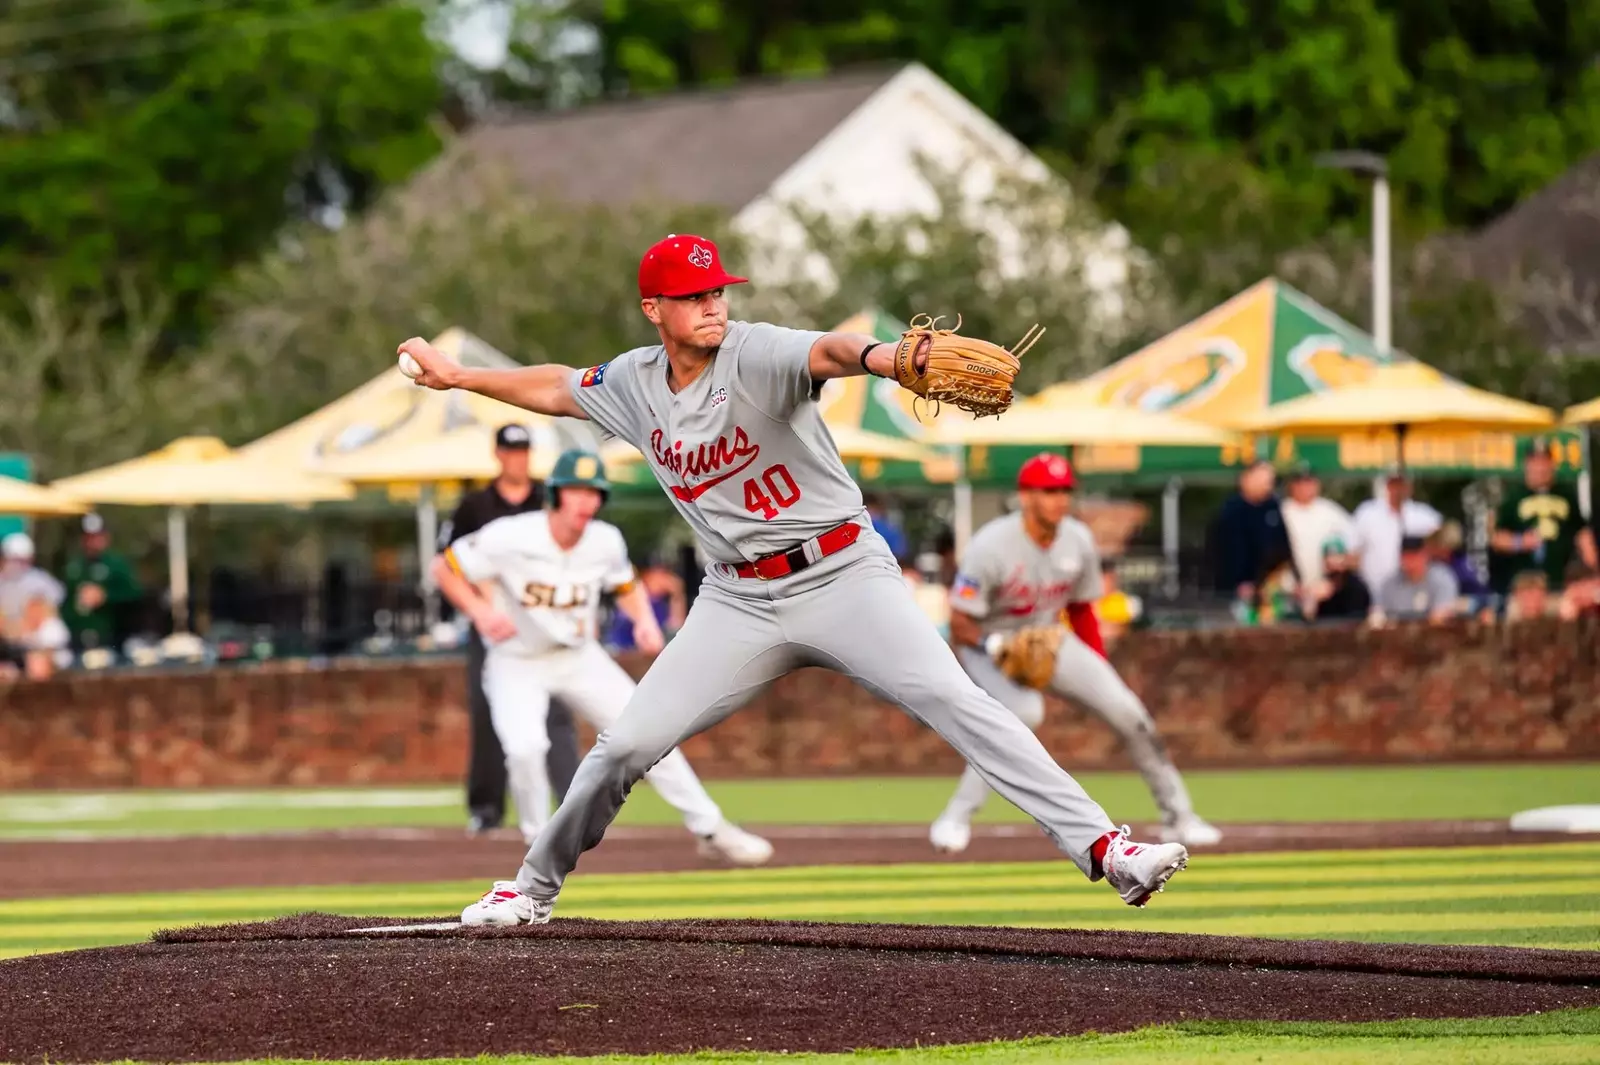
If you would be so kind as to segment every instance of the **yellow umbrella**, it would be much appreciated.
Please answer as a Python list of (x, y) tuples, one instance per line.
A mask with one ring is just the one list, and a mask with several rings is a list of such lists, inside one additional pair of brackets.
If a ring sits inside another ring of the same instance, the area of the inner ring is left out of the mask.
[[(488, 481), (499, 475), (499, 467), (494, 455), (494, 426), (485, 424), (460, 427), (430, 439), (419, 440), (397, 447), (369, 447), (323, 464), (322, 469), (331, 476), (358, 484), (432, 484), (462, 481)], [(537, 479), (547, 477), (562, 448), (552, 445), (534, 447), (530, 474)], [(601, 453), (608, 466), (635, 461), (642, 457), (637, 450), (619, 441), (604, 447)]]
[(54, 490), (10, 477), (0, 476), (0, 514), (31, 516), (56, 516), (81, 514), (88, 510), (87, 506)]
[(339, 480), (239, 455), (215, 437), (184, 437), (150, 454), (53, 482), (52, 489), (74, 498), (102, 504), (186, 506), (204, 504), (299, 504), (352, 498), (355, 490)]
[(1550, 409), (1467, 386), (1422, 363), (1410, 360), (1378, 367), (1361, 383), (1299, 397), (1273, 406), (1245, 419), (1242, 429), (1264, 432), (1290, 432), (1310, 436), (1333, 436), (1356, 428), (1392, 428), (1401, 434), (1414, 425), (1442, 431), (1475, 432), (1498, 430), (1532, 430), (1551, 426), (1556, 419)]
[(1051, 388), (1019, 404), (996, 419), (942, 420), (930, 429), (927, 439), (931, 442), (991, 446), (1073, 445), (1220, 446), (1234, 441), (1236, 436), (1228, 431), (1176, 416), (1122, 407), (1106, 406), (1099, 402), (1100, 388), (1089, 382), (1073, 382)]
[(150, 454), (51, 483), (52, 489), (74, 498), (100, 503), (138, 506), (163, 505), (168, 507), (169, 582), (175, 628), (184, 632), (188, 623), (188, 593), (185, 507), (202, 504), (302, 504), (351, 498), (355, 493), (349, 484), (327, 477), (306, 473), (292, 466), (239, 455), (215, 437), (184, 437)]
[(1588, 402), (1571, 407), (1566, 410), (1563, 419), (1565, 425), (1582, 425), (1600, 422), (1600, 397)]

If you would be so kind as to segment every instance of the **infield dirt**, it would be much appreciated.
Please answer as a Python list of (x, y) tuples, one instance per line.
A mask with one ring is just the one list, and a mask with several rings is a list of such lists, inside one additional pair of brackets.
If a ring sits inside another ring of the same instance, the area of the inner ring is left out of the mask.
[(38, 956), (0, 963), (0, 1061), (221, 1060), (270, 1057), (356, 1058), (468, 1056), (484, 1053), (584, 1054), (732, 1049), (789, 1051), (925, 1045), (1116, 1030), (1189, 1019), (1354, 1021), (1419, 1017), (1498, 1016), (1600, 1004), (1600, 953), (1262, 940), (1144, 933), (739, 921), (617, 922), (560, 919), (540, 929), (356, 932), (380, 924), (403, 930), (415, 922), (305, 914), (268, 923), (178, 930), (141, 945)]

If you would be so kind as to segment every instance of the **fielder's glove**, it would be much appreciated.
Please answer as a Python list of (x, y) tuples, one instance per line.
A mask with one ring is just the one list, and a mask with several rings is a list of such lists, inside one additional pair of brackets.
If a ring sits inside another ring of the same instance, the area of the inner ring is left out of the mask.
[(894, 373), (897, 383), (918, 396), (939, 403), (949, 403), (979, 416), (1001, 414), (1013, 401), (1012, 385), (1020, 367), (1019, 357), (1035, 343), (1045, 330), (1035, 324), (1012, 351), (987, 341), (958, 335), (959, 317), (955, 329), (936, 329), (939, 320), (924, 314), (913, 317), (910, 329), (903, 333), (894, 353)]
[(1065, 625), (1049, 625), (1023, 629), (1007, 635), (995, 634), (988, 638), (985, 647), (1004, 675), (1019, 685), (1038, 690), (1044, 690), (1049, 686), (1055, 670), (1056, 658), (1066, 633)]

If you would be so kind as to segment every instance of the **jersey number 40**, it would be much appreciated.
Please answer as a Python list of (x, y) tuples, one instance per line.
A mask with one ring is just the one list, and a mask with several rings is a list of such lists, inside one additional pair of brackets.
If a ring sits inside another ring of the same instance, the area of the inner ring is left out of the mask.
[(767, 468), (758, 479), (754, 477), (745, 480), (743, 487), (745, 505), (749, 512), (761, 515), (764, 520), (770, 520), (778, 515), (780, 509), (786, 509), (801, 499), (801, 490), (785, 466), (780, 463)]

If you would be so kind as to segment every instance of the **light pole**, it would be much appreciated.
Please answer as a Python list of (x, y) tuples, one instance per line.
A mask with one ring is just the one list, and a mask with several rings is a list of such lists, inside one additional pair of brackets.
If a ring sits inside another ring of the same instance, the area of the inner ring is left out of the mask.
[(1362, 151), (1337, 151), (1317, 155), (1313, 161), (1319, 167), (1352, 171), (1372, 177), (1372, 295), (1373, 335), (1379, 354), (1388, 355), (1392, 345), (1391, 281), (1390, 264), (1390, 206), (1386, 159), (1374, 153)]

